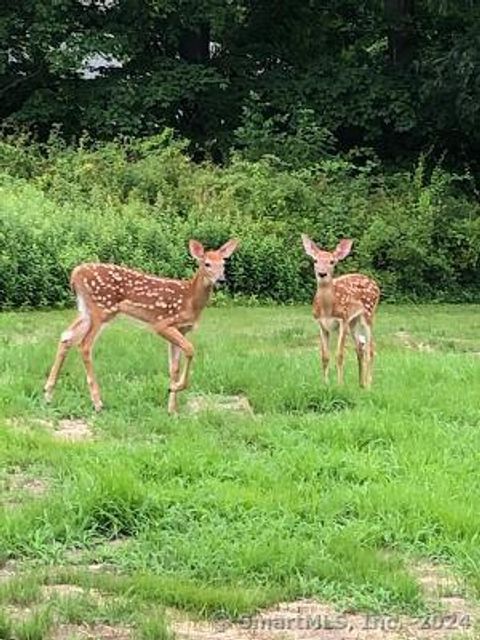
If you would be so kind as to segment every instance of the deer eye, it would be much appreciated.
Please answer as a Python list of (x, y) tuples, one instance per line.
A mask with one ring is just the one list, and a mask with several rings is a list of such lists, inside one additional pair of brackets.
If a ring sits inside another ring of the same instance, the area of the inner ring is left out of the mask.
[(205, 266), (207, 267), (211, 267), (211, 262), (209, 261), (205, 261)]
[(334, 265), (335, 262), (332, 258), (330, 261), (330, 265)]

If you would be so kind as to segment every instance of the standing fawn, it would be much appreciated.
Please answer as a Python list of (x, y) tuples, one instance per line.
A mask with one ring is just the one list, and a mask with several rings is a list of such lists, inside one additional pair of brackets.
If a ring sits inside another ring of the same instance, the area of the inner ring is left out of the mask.
[(329, 362), (329, 340), (331, 331), (338, 326), (339, 331), (337, 351), (337, 375), (339, 384), (343, 384), (344, 355), (347, 332), (351, 334), (355, 345), (358, 361), (360, 386), (365, 387), (371, 385), (374, 353), (374, 345), (372, 330), (374, 315), (379, 301), (380, 291), (376, 282), (364, 275), (356, 273), (333, 277), (334, 268), (338, 262), (349, 255), (353, 241), (346, 239), (341, 240), (334, 252), (323, 251), (307, 236), (302, 234), (303, 245), (306, 253), (315, 261), (315, 272), (317, 283), (317, 290), (313, 303), (313, 314), (320, 327), (321, 351), (324, 379), (328, 384)]
[[(192, 344), (185, 338), (185, 334), (197, 325), (201, 313), (208, 302), (214, 285), (224, 281), (224, 264), (237, 247), (237, 240), (230, 240), (217, 250), (206, 251), (200, 242), (191, 239), (189, 245), (190, 253), (200, 265), (192, 280), (179, 280), (157, 277), (112, 264), (84, 263), (74, 269), (71, 276), (71, 285), (76, 295), (79, 314), (77, 318), (61, 336), (55, 360), (44, 389), (46, 401), (51, 400), (54, 387), (67, 353), (72, 346), (79, 346), (84, 364), (91, 397), (95, 410), (100, 411), (102, 407), (99, 387), (95, 378), (92, 359), (92, 351), (95, 339), (104, 325), (120, 313), (142, 321), (169, 342), (169, 372), (170, 378), (168, 408), (169, 414), (177, 411), (177, 393), (187, 388), (189, 371), (194, 352)], [(181, 351), (185, 357), (184, 367), (180, 376), (180, 361)]]

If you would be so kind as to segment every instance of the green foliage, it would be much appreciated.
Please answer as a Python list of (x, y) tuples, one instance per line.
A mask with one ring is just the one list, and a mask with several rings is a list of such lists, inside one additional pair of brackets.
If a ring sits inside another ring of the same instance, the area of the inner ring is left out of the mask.
[[(117, 135), (150, 136), (168, 125), (192, 141), (192, 147), (201, 158), (211, 152), (216, 159), (228, 158), (232, 145), (248, 143), (252, 154), (266, 146), (271, 154), (285, 137), (288, 159), (296, 149), (295, 164), (301, 163), (305, 144), (310, 149), (329, 140), (326, 130), (334, 135), (341, 149), (368, 144), (384, 157), (412, 159), (429, 146), (453, 152), (452, 160), (457, 166), (465, 155), (475, 162), (480, 146), (478, 127), (479, 8), (471, 0), (399, 2), (395, 0), (356, 2), (349, 0), (285, 2), (233, 0), (223, 3), (213, 0), (140, 0), (134, 3), (66, 0), (51, 3), (20, 0), (0, 7), (0, 118), (6, 126), (24, 126), (45, 140), (52, 128), (59, 125), (65, 138), (80, 137), (85, 129), (95, 138), (112, 139)], [(265, 114), (252, 113), (252, 95), (269, 108)], [(307, 130), (301, 121), (309, 113)]]
[(17, 621), (15, 624), (11, 625), (10, 635), (4, 636), (6, 638), (13, 640), (46, 640), (53, 625), (52, 617), (48, 609), (39, 612), (35, 612), (25, 619)]
[(156, 616), (145, 620), (141, 626), (138, 636), (138, 640), (174, 640), (174, 635), (169, 630), (164, 618), (159, 616), (157, 612)]
[(338, 272), (359, 269), (378, 278), (385, 299), (431, 299), (474, 300), (479, 294), (480, 221), (478, 204), (466, 195), (472, 187), (470, 176), (448, 173), (439, 166), (428, 174), (423, 158), (411, 172), (382, 173), (376, 157), (365, 151), (344, 158), (327, 156), (306, 169), (294, 169), (272, 157), (250, 162), (235, 155), (229, 165), (221, 169), (209, 163), (195, 164), (184, 154), (185, 143), (174, 140), (170, 131), (142, 141), (88, 146), (87, 141), (75, 150), (55, 141), (40, 149), (27, 144), (4, 141), (0, 148), (0, 307), (65, 305), (71, 300), (68, 277), (75, 264), (89, 260), (121, 263), (166, 276), (189, 277), (194, 265), (187, 252), (188, 240), (194, 236), (212, 248), (237, 235), (241, 245), (228, 264), (229, 293), (282, 302), (311, 300), (315, 286), (312, 265), (301, 249), (300, 233), (307, 232), (323, 246), (332, 248), (342, 236), (355, 238), (355, 251)]
[(284, 115), (275, 114), (269, 117), (265, 113), (268, 109), (268, 105), (259, 104), (258, 97), (254, 96), (251, 106), (245, 107), (243, 123), (236, 131), (236, 144), (241, 150), (244, 157), (251, 160), (259, 160), (266, 156), (271, 156), (280, 160), (285, 166), (298, 169), (316, 164), (333, 150), (334, 146), (333, 135), (325, 128), (320, 127), (312, 110), (299, 107)]

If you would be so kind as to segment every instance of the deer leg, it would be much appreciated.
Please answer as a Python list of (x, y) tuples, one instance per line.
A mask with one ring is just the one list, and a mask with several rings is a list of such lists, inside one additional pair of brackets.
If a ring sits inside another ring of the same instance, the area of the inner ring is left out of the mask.
[(375, 347), (374, 340), (372, 335), (370, 335), (369, 348), (370, 346), (369, 353), (369, 365), (367, 383), (368, 386), (371, 386), (373, 379), (373, 368), (375, 353)]
[(342, 385), (344, 381), (344, 366), (345, 344), (347, 333), (346, 326), (345, 328), (344, 322), (340, 323), (338, 340), (337, 347), (337, 380), (339, 385)]
[(329, 348), (329, 343), (330, 333), (320, 326), (320, 336), (321, 352), (321, 356), (323, 372), (324, 380), (325, 384), (328, 384), (329, 380), (329, 363), (330, 359)]
[(358, 318), (355, 322), (351, 324), (351, 332), (354, 340), (357, 356), (359, 371), (359, 383), (361, 387), (367, 387), (369, 383), (369, 368), (372, 350), (370, 327), (363, 318)]
[(361, 383), (361, 387), (367, 388), (370, 386), (371, 374), (371, 365), (372, 343), (372, 339), (370, 327), (363, 317), (362, 319), (362, 324), (364, 339), (365, 339), (363, 361), (364, 359), (363, 375), (363, 379)]
[(359, 381), (360, 386), (363, 387), (364, 385), (364, 368), (365, 364), (364, 359), (365, 347), (364, 343), (361, 342), (360, 338), (355, 338), (356, 344), (356, 350), (358, 363)]
[(45, 400), (49, 403), (52, 398), (54, 388), (67, 354), (71, 347), (81, 342), (88, 330), (90, 325), (90, 321), (88, 317), (79, 315), (76, 319), (62, 335), (58, 345), (56, 356), (44, 388)]
[(350, 324), (350, 331), (355, 347), (357, 357), (358, 367), (358, 372), (360, 385), (362, 384), (363, 374), (363, 363), (364, 347), (365, 345), (361, 335), (359, 334), (358, 329), (358, 320), (356, 317)]
[(185, 364), (179, 379), (172, 383), (171, 381), (169, 400), (169, 411), (170, 409), (170, 401), (173, 393), (175, 396), (175, 403), (176, 401), (176, 393), (185, 389), (188, 385), (188, 380), (191, 363), (194, 355), (194, 349), (192, 345), (177, 328), (170, 326), (165, 326), (160, 324), (154, 327), (157, 333), (165, 338), (174, 346), (179, 348), (185, 354)]
[(99, 412), (103, 407), (100, 395), (100, 390), (95, 376), (92, 358), (92, 352), (95, 340), (103, 324), (101, 320), (95, 319), (91, 324), (89, 329), (80, 344), (80, 349), (86, 372), (86, 376), (92, 402), (96, 411)]
[(176, 391), (172, 391), (172, 389), (178, 382), (180, 370), (180, 361), (181, 349), (172, 343), (169, 343), (169, 364), (170, 386), (168, 402), (168, 413), (172, 414), (177, 412), (177, 408)]

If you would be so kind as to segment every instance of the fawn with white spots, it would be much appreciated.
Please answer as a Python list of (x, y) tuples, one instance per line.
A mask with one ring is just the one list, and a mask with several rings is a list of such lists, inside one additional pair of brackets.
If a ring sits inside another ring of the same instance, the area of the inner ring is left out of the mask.
[[(187, 388), (190, 366), (195, 350), (185, 336), (198, 322), (202, 311), (208, 302), (214, 285), (225, 280), (224, 271), (225, 260), (230, 257), (237, 247), (237, 240), (230, 240), (217, 250), (206, 251), (200, 242), (192, 239), (189, 244), (190, 253), (200, 265), (192, 280), (174, 280), (145, 274), (135, 270), (112, 264), (84, 263), (74, 269), (71, 276), (71, 285), (76, 295), (79, 314), (77, 318), (61, 336), (55, 360), (44, 389), (46, 401), (51, 400), (54, 387), (68, 351), (74, 345), (79, 347), (84, 362), (89, 390), (95, 410), (100, 411), (102, 406), (99, 387), (95, 377), (92, 359), (92, 348), (100, 330), (119, 313), (135, 318), (147, 324), (158, 334), (169, 342), (169, 369), (170, 381), (168, 405), (168, 413), (177, 412), (177, 393)], [(185, 357), (184, 367), (180, 376), (180, 358), (182, 351)]]
[(333, 278), (333, 273), (337, 262), (349, 256), (353, 240), (342, 239), (333, 252), (320, 249), (308, 236), (302, 234), (303, 245), (306, 253), (314, 260), (317, 290), (313, 303), (313, 314), (320, 327), (321, 351), (324, 379), (328, 384), (329, 364), (329, 340), (331, 331), (338, 326), (339, 331), (337, 351), (337, 375), (339, 384), (343, 384), (344, 355), (347, 333), (350, 332), (354, 342), (358, 361), (360, 386), (365, 387), (371, 385), (374, 354), (374, 342), (372, 332), (374, 316), (380, 298), (380, 291), (377, 283), (365, 275), (354, 273)]

